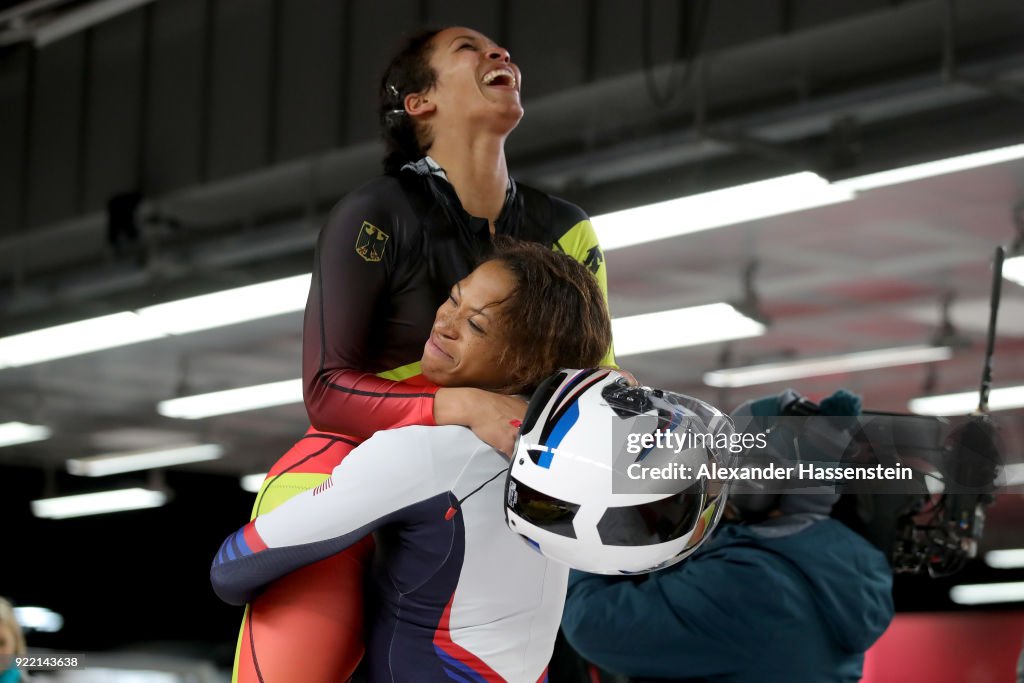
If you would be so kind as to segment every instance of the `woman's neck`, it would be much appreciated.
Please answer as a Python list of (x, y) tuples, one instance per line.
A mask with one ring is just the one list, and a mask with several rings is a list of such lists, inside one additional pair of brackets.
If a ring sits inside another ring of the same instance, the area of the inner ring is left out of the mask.
[(439, 138), (435, 138), (428, 153), (445, 171), (464, 209), (471, 215), (488, 219), (493, 233), (495, 223), (504, 205), (509, 179), (504, 152), (504, 136), (488, 136), (470, 141)]

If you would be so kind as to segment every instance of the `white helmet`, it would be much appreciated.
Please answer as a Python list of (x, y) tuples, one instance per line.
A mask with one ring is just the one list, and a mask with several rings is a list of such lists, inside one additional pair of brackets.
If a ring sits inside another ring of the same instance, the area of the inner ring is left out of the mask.
[[(506, 520), (511, 529), (544, 556), (583, 571), (604, 574), (646, 573), (676, 563), (694, 551), (713, 531), (725, 506), (725, 490), (709, 491), (707, 476), (699, 476), (701, 465), (726, 464), (734, 428), (730, 418), (708, 404), (694, 398), (647, 387), (631, 387), (617, 371), (603, 368), (561, 371), (544, 382), (532, 397), (517, 442), (505, 489)], [(669, 478), (651, 478), (654, 471)]]

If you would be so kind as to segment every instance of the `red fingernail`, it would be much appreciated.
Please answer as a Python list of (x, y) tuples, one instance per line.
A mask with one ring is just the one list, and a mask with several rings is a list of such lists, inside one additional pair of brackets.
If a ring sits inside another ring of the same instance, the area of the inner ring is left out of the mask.
[(514, 419), (509, 421), (510, 425), (516, 428), (520, 428), (522, 424), (521, 420), (515, 419)]

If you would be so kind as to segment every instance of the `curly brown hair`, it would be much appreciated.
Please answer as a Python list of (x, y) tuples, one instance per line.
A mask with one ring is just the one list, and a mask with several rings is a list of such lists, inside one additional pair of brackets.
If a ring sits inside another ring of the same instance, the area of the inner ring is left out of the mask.
[(571, 257), (535, 243), (495, 236), (493, 253), (486, 259), (500, 261), (514, 277), (517, 286), (501, 306), (500, 321), (508, 346), (500, 361), (509, 370), (512, 381), (501, 393), (528, 393), (547, 377), (564, 368), (584, 368), (598, 365), (611, 347), (611, 323), (605, 299), (594, 275), (582, 264)]

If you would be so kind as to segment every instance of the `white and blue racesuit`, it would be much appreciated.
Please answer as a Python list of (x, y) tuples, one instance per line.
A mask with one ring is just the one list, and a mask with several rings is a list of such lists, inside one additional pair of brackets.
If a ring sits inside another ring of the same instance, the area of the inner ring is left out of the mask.
[(542, 557), (506, 527), (502, 502), (507, 460), (462, 426), (412, 426), (378, 433), (352, 451), (320, 486), (299, 494), (241, 528), (224, 542), (211, 568), (211, 579), (218, 596), (233, 604), (245, 604), (266, 584), (293, 570), (332, 555), (374, 532), (378, 549), (374, 574), (377, 607), (369, 610), (366, 664), (369, 682), (498, 681), (543, 682), (561, 617), (569, 569)]

